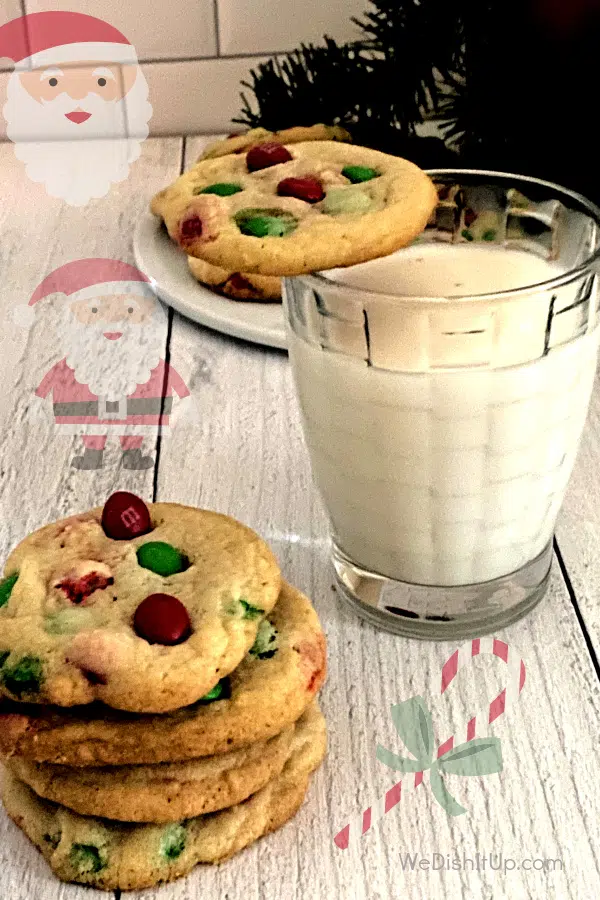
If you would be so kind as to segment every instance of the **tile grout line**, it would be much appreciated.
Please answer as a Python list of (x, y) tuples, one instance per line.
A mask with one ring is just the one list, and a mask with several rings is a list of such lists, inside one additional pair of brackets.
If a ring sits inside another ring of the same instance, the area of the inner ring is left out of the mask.
[(600, 662), (597, 655), (590, 635), (578, 604), (574, 588), (556, 538), (553, 541), (554, 550), (564, 582), (580, 628), (598, 680), (600, 681)]
[(220, 27), (218, 0), (213, 0), (213, 8), (214, 20), (216, 43), (216, 51), (217, 57), (221, 57)]
[[(28, 55), (31, 56), (31, 44), (29, 32), (27, 25), (27, 22), (25, 22), (25, 40), (27, 48)], [(26, 17), (27, 13), (26, 4), (26, 0), (19, 0), (19, 6), (21, 13), (21, 17)]]
[(143, 66), (163, 63), (170, 64), (196, 62), (219, 61), (253, 59), (259, 59), (267, 57), (274, 57), (285, 54), (292, 51), (280, 50), (274, 50), (270, 51), (260, 51), (232, 54), (223, 54), (204, 56), (158, 57), (140, 58), (138, 63)]
[[(161, 399), (160, 419), (162, 420), (166, 399), (166, 390), (168, 379), (168, 375), (170, 360), (170, 344), (172, 332), (173, 316), (173, 309), (169, 307), (165, 351), (165, 370), (163, 382), (163, 395)], [(162, 443), (162, 436), (161, 432), (162, 426), (159, 426), (156, 442), (155, 458), (153, 476), (152, 502), (156, 502), (158, 490), (158, 475), (160, 462)]]
[[(286, 50), (274, 50), (270, 51), (258, 51), (245, 53), (229, 54), (223, 54), (204, 56), (191, 56), (171, 57), (173, 56), (140, 58), (138, 63), (142, 66), (162, 64), (173, 65), (179, 63), (186, 63), (215, 61), (260, 60), (266, 58), (276, 58), (292, 51)], [(6, 66), (0, 66), (0, 73), (12, 73), (13, 68)]]
[[(173, 319), (174, 313), (171, 306), (168, 311), (168, 320), (165, 351), (165, 370), (163, 384), (163, 394), (161, 401), (160, 419), (162, 420), (166, 398), (166, 385), (167, 387), (171, 350), (171, 341), (173, 325)], [(153, 477), (152, 501), (156, 503), (158, 491), (158, 478), (162, 445), (161, 427), (159, 426), (156, 442), (155, 459)], [(187, 138), (183, 135), (181, 145), (181, 151), (179, 170), (179, 175), (184, 173), (187, 144)]]
[[(129, 105), (126, 101), (123, 106), (124, 128), (125, 136), (128, 141), (131, 137), (129, 123)], [(119, 65), (119, 77), (120, 87), (124, 98), (125, 96), (125, 85), (122, 65)]]

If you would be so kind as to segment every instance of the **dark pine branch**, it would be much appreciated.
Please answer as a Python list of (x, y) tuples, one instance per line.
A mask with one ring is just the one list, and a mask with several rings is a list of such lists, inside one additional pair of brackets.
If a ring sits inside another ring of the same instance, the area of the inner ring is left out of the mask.
[(242, 114), (236, 121), (251, 127), (261, 126), (273, 131), (298, 125), (311, 125), (317, 123), (351, 125), (368, 110), (370, 103), (369, 95), (372, 77), (372, 66), (369, 58), (357, 44), (340, 45), (326, 36), (324, 46), (304, 45), (282, 58), (263, 63), (250, 73), (251, 81), (242, 83), (254, 96), (253, 103), (242, 93), (243, 107)]
[[(394, 153), (407, 155), (425, 164), (444, 151), (442, 141), (434, 141), (435, 149), (433, 156), (431, 143), (415, 141), (416, 128), (423, 120), (424, 111), (437, 108), (440, 100), (439, 81), (451, 71), (455, 61), (455, 43), (446, 32), (442, 38), (434, 39), (436, 21), (451, 28), (453, 20), (447, 0), (376, 0), (361, 20), (355, 20), (362, 32), (361, 41), (342, 45), (327, 36), (321, 46), (305, 45), (280, 59), (261, 64), (242, 85), (253, 95), (251, 101), (246, 93), (242, 94), (243, 110), (237, 122), (252, 127), (260, 126), (273, 130), (319, 122), (344, 125), (350, 129), (356, 142)], [(426, 159), (415, 152), (415, 147), (427, 148)]]
[(440, 84), (451, 76), (459, 62), (460, 41), (455, 39), (460, 27), (456, 4), (445, 0), (377, 0), (361, 19), (354, 20), (363, 33), (363, 41), (376, 55), (381, 89), (393, 108), (398, 119), (416, 123), (422, 120), (423, 111), (437, 108), (440, 98)]
[[(373, 0), (358, 23), (362, 39), (352, 44), (339, 45), (329, 37), (320, 46), (306, 45), (276, 61), (265, 63), (251, 73), (238, 122), (253, 127), (260, 125), (273, 130), (319, 122), (348, 126), (356, 142), (410, 158), (425, 167), (454, 165), (510, 170), (562, 182), (600, 200), (600, 179), (595, 138), (589, 124), (595, 108), (597, 49), (600, 44), (600, 14), (597, 0), (573, 0), (560, 4), (529, 0)], [(416, 136), (426, 114), (439, 120), (446, 142)]]
[(464, 0), (461, 16), (461, 44), (463, 48), (459, 77), (449, 79), (453, 88), (438, 110), (447, 140), (457, 147), (462, 165), (479, 168), (498, 169), (536, 176), (564, 184), (600, 201), (600, 178), (598, 174), (596, 140), (591, 136), (597, 74), (597, 48), (600, 44), (600, 13), (596, 4), (579, 2), (557, 7), (527, 0)]

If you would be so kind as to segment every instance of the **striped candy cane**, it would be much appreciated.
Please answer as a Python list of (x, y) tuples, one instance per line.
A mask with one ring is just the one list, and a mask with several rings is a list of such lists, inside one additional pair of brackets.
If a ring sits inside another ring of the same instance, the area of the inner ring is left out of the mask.
[[(482, 712), (475, 715), (467, 722), (465, 736), (452, 736), (438, 747), (437, 754), (438, 758), (453, 749), (454, 745), (473, 740), (476, 737), (486, 737), (493, 722), (505, 713), (510, 706), (517, 701), (525, 683), (525, 666), (523, 661), (515, 652), (510, 652), (507, 643), (493, 638), (478, 638), (464, 644), (451, 655), (442, 668), (441, 679), (441, 695), (445, 692), (456, 676), (459, 670), (468, 664), (472, 658), (482, 654), (491, 654), (504, 661), (508, 669), (508, 680), (507, 685)], [(407, 776), (392, 787), (370, 807), (339, 831), (333, 839), (339, 849), (346, 849), (351, 841), (357, 843), (359, 838), (387, 813), (398, 805), (403, 796), (415, 790), (425, 780), (423, 771)]]

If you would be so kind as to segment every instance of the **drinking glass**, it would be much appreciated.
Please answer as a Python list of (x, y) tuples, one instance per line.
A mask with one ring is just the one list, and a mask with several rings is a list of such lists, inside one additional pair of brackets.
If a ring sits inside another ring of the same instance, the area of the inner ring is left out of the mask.
[(440, 170), (429, 173), (438, 189), (438, 203), (423, 234), (412, 245), (388, 257), (352, 267), (284, 279), (284, 306), (290, 356), (313, 474), (330, 522), (333, 560), (339, 593), (363, 616), (382, 627), (411, 637), (447, 639), (481, 634), (513, 622), (533, 608), (546, 592), (551, 567), (553, 531), (580, 443), (596, 369), (599, 340), (597, 270), (600, 253), (600, 210), (580, 195), (539, 179), (484, 171)]

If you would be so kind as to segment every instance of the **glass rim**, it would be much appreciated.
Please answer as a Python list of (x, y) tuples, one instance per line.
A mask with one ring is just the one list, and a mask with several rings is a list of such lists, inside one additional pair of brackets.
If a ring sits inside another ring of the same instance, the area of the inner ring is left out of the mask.
[[(453, 302), (465, 302), (483, 300), (498, 301), (525, 294), (540, 293), (553, 290), (584, 274), (600, 259), (600, 243), (598, 249), (578, 265), (552, 278), (501, 291), (444, 296), (436, 295), (405, 295), (362, 288), (328, 277), (320, 272), (316, 272), (293, 276), (284, 276), (303, 280), (316, 289), (334, 288), (336, 292), (355, 297), (370, 298), (376, 301), (394, 301), (442, 303)], [(431, 177), (438, 175), (482, 177), (497, 181), (509, 179), (551, 189), (555, 193), (569, 198), (600, 227), (600, 208), (582, 194), (552, 182), (535, 177), (485, 169), (438, 168), (423, 170)]]

